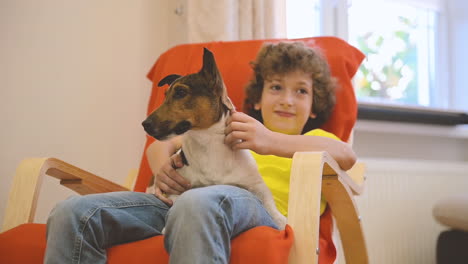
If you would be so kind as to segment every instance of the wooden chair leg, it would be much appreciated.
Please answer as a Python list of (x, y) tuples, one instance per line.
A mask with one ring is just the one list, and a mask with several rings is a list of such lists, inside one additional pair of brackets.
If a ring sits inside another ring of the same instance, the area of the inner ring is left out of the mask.
[(368, 259), (365, 241), (360, 217), (356, 205), (354, 201), (352, 192), (345, 182), (343, 182), (340, 176), (336, 175), (337, 176), (324, 176), (322, 180), (322, 192), (330, 207), (338, 228), (340, 232), (340, 236), (346, 261), (349, 264), (364, 264), (368, 263)]

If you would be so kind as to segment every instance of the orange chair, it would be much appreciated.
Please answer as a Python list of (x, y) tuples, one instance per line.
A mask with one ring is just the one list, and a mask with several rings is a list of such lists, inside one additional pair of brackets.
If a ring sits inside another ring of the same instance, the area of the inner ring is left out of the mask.
[[(232, 240), (231, 263), (331, 263), (337, 254), (332, 239), (332, 213), (339, 229), (347, 263), (368, 263), (367, 254), (359, 217), (352, 196), (361, 193), (362, 189), (364, 166), (358, 162), (349, 172), (342, 171), (334, 160), (325, 152), (299, 152), (294, 155), (291, 176), (288, 221), (286, 230), (280, 231), (267, 227), (257, 227), (247, 231)], [(46, 244), (45, 237), (45, 225), (32, 223), (34, 216), (40, 184), (45, 174), (60, 179), (61, 184), (81, 194), (85, 194), (129, 190), (129, 188), (116, 184), (54, 158), (35, 158), (24, 160), (18, 167), (8, 201), (3, 228), (4, 232), (0, 234), (0, 263), (42, 263)], [(264, 42), (278, 42), (282, 39), (262, 40), (205, 43), (181, 45), (170, 49), (161, 55), (147, 76), (154, 84), (148, 108), (148, 114), (163, 102), (164, 90), (157, 87), (158, 81), (167, 75), (175, 73), (183, 75), (198, 71), (201, 67), (202, 47), (206, 47), (213, 52), (231, 98), (238, 109), (242, 109), (244, 93), (243, 87), (247, 84), (252, 72), (249, 63), (254, 60), (257, 52)], [(322, 128), (335, 134), (344, 141), (348, 141), (357, 116), (357, 105), (351, 80), (364, 57), (362, 53), (342, 40), (332, 37), (317, 37), (301, 39), (306, 45), (320, 49), (326, 57), (330, 65), (332, 74), (338, 79), (339, 87), (336, 93), (337, 103), (331, 118)], [(108, 250), (108, 262), (112, 264), (119, 263), (168, 263), (168, 256), (164, 249), (162, 235), (147, 239), (113, 247)], [(133, 190), (140, 192), (145, 191), (152, 175), (144, 151), (137, 178)], [(321, 192), (325, 197), (330, 208), (320, 217), (319, 209)], [(155, 140), (151, 137), (147, 137), (145, 149)]]

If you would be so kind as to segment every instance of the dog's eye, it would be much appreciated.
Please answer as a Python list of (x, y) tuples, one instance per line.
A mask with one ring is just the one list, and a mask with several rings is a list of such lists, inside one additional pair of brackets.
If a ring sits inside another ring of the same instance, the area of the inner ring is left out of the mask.
[(175, 99), (179, 99), (183, 98), (187, 95), (187, 91), (185, 89), (181, 88), (176, 88), (174, 92), (173, 98), (174, 97)]

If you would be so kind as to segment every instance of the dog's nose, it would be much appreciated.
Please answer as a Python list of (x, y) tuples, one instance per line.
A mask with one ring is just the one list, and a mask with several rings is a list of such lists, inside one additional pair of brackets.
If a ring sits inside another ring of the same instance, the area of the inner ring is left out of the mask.
[(152, 123), (150, 119), (147, 119), (143, 121), (142, 124), (142, 125), (146, 131), (150, 130), (152, 126)]

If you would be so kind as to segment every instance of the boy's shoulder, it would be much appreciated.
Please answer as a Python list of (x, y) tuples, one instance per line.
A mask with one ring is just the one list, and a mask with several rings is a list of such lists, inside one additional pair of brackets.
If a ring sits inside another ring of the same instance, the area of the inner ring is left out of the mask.
[(331, 138), (336, 140), (340, 141), (342, 140), (335, 135), (334, 134), (318, 128), (319, 129), (314, 129), (304, 134), (304, 135), (313, 136), (319, 136)]

